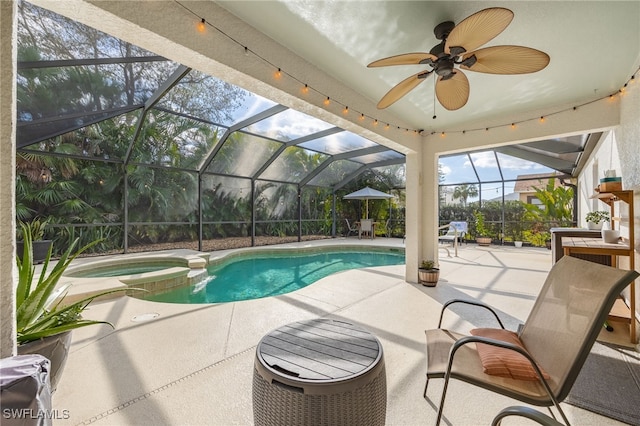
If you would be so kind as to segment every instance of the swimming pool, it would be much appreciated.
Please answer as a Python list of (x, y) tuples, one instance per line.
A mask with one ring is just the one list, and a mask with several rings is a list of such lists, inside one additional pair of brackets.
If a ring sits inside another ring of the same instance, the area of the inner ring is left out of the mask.
[(377, 266), (405, 264), (404, 251), (399, 249), (366, 249), (348, 250), (332, 249), (257, 251), (230, 258), (208, 268), (209, 278), (205, 281), (196, 285), (180, 287), (167, 292), (142, 296), (145, 299), (159, 302), (180, 303), (215, 303), (246, 300), (278, 295), (295, 291), (331, 274), (345, 270)]

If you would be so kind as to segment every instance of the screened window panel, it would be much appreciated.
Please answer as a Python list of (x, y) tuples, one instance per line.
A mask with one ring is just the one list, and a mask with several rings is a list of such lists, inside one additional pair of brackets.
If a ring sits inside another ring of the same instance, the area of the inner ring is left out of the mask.
[(130, 222), (166, 222), (191, 223), (197, 221), (198, 191), (198, 178), (197, 173), (176, 171), (162, 168), (141, 166), (128, 166), (128, 209)]
[(374, 146), (378, 144), (349, 132), (343, 131), (341, 132), (330, 135), (302, 143), (298, 144), (298, 146), (327, 154), (334, 155), (349, 152)]
[(128, 114), (120, 115), (77, 130), (30, 145), (26, 148), (30, 150), (36, 150), (44, 152), (54, 152), (58, 154), (65, 154), (109, 161), (122, 161), (132, 140), (133, 132), (139, 118), (139, 111)]
[(198, 250), (198, 224), (137, 224), (129, 226), (128, 232), (128, 250), (131, 252), (141, 252), (168, 249), (183, 249)]
[(207, 172), (248, 177), (253, 176), (275, 153), (282, 145), (283, 143), (240, 132), (234, 132), (229, 136), (215, 156), (207, 169)]
[(320, 164), (328, 159), (329, 156), (292, 146), (284, 150), (278, 157), (265, 171), (260, 177), (262, 179), (279, 181), (297, 183), (303, 179)]
[(406, 165), (403, 163), (399, 164), (374, 168), (372, 169), (378, 176), (383, 178), (386, 185), (390, 188), (404, 188), (406, 181)]
[(310, 135), (329, 128), (334, 127), (323, 121), (294, 110), (288, 109), (279, 113), (259, 121), (250, 125), (244, 129), (248, 132), (267, 137), (284, 142), (294, 140), (304, 136)]
[(18, 169), (16, 200), (17, 215), (22, 220), (34, 218), (33, 216), (45, 214), (52, 217), (62, 217), (71, 223), (107, 223), (122, 221), (123, 204), (122, 181), (123, 169), (121, 164), (72, 159), (61, 157), (42, 156), (36, 157), (30, 154), (19, 153), (17, 157)]
[(127, 106), (141, 106), (155, 91), (160, 84), (177, 68), (177, 64), (164, 62), (151, 62), (46, 68), (24, 69), (19, 71), (17, 80), (18, 114), (18, 121), (34, 121), (50, 118), (58, 118), (73, 115), (86, 115), (99, 113)]
[(333, 196), (331, 190), (327, 188), (315, 187), (304, 187), (301, 191), (301, 202), (302, 216), (303, 220), (310, 220), (314, 219), (319, 220), (323, 220), (331, 217), (330, 213), (332, 208), (332, 202)]
[(80, 116), (74, 116), (66, 118), (60, 118), (53, 120), (46, 120), (35, 123), (33, 122), (18, 122), (16, 132), (17, 147), (21, 148), (30, 146), (47, 139), (53, 138), (96, 123), (111, 119), (120, 115), (125, 114), (133, 108), (126, 108), (115, 111), (102, 112), (93, 114), (83, 114)]
[(217, 127), (162, 111), (156, 110), (151, 110), (146, 117), (140, 133), (133, 146), (130, 162), (137, 163), (160, 165), (179, 168), (197, 169), (209, 153), (221, 134), (223, 130)]
[(468, 157), (465, 153), (460, 155), (448, 156), (439, 158), (439, 164), (443, 177), (441, 184), (453, 184), (479, 182), (472, 167)]
[[(256, 211), (257, 221), (273, 220), (277, 221), (282, 220), (286, 221), (297, 220), (298, 214), (298, 194), (296, 185), (279, 183), (258, 181), (256, 184)], [(270, 235), (277, 235), (275, 231)], [(287, 230), (284, 234), (290, 235)], [(280, 225), (274, 225), (276, 228)]]
[(220, 227), (211, 229), (219, 229), (215, 235), (220, 236), (225, 236), (228, 234), (221, 230), (229, 227), (225, 224), (232, 223), (243, 223), (251, 220), (251, 181), (247, 179), (223, 176), (211, 175), (203, 175), (202, 184), (202, 209), (203, 221), (206, 223), (212, 223)]
[[(481, 189), (481, 194), (483, 202), (487, 201), (491, 201), (502, 202), (503, 188), (502, 182), (493, 182), (489, 183), (482, 184)], [(478, 197), (474, 197), (474, 199), (469, 198), (469, 201), (476, 201)], [(506, 192), (512, 192), (511, 190)]]
[(271, 106), (274, 102), (269, 102), (238, 87), (196, 70), (191, 70), (161, 98), (158, 107), (186, 115), (190, 117), (219, 125), (228, 126), (237, 122), (249, 114), (254, 114)]
[(309, 182), (310, 185), (321, 186), (332, 186), (342, 181), (346, 176), (360, 168), (362, 164), (347, 160), (337, 160), (330, 164)]
[(470, 153), (470, 156), (481, 182), (487, 182), (500, 181), (502, 180), (496, 159), (493, 151), (484, 151), (482, 152)]

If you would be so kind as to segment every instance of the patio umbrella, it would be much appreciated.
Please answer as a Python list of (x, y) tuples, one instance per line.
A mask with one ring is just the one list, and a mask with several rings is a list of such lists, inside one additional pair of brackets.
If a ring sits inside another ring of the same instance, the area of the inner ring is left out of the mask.
[(371, 188), (367, 186), (367, 187), (361, 189), (352, 193), (345, 195), (342, 199), (352, 199), (365, 200), (366, 206), (366, 219), (368, 219), (368, 200), (373, 199), (386, 199), (393, 198), (393, 195), (388, 194)]

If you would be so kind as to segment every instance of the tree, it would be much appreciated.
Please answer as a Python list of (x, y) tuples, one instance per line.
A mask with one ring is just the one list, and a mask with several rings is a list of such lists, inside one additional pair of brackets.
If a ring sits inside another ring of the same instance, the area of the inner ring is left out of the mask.
[(574, 193), (571, 187), (555, 186), (555, 178), (550, 178), (544, 188), (534, 187), (536, 193), (536, 197), (540, 200), (541, 205), (524, 204), (526, 210), (525, 219), (539, 222), (546, 228), (558, 226), (567, 226), (571, 224), (573, 219), (573, 201)]
[(478, 190), (476, 186), (468, 184), (459, 185), (454, 188), (453, 199), (460, 199), (463, 205), (466, 207), (468, 198), (478, 196)]

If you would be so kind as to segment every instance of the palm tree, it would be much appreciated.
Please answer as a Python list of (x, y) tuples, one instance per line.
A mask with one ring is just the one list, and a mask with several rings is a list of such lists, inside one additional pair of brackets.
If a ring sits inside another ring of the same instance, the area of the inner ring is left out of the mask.
[(464, 207), (466, 207), (468, 198), (478, 196), (478, 190), (476, 186), (468, 184), (459, 185), (454, 188), (453, 199), (460, 199)]

